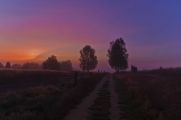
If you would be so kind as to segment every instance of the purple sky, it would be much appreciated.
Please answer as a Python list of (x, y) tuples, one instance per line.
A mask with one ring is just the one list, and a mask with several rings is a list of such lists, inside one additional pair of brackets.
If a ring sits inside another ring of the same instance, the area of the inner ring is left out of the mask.
[(96, 49), (96, 52), (99, 59), (99, 68), (108, 69), (107, 59), (106, 54), (109, 47), (109, 42), (117, 38), (121, 37), (125, 40), (129, 54), (129, 63), (136, 65), (141, 68), (153, 68), (161, 66), (170, 67), (181, 66), (180, 62), (181, 60), (181, 53), (180, 48), (181, 42), (180, 38), (181, 34), (181, 17), (180, 13), (181, 9), (181, 1), (179, 0), (133, 0), (1, 0), (0, 9), (0, 60), (5, 61), (9, 60), (14, 61), (18, 61), (32, 59), (40, 54), (49, 53), (54, 53), (62, 59), (71, 59), (74, 64), (78, 64), (79, 55), (79, 51), (84, 45), (89, 44)]

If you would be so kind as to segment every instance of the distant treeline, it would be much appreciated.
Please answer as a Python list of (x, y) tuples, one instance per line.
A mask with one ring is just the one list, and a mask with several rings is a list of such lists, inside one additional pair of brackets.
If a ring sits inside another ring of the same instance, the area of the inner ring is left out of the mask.
[(32, 62), (28, 62), (23, 64), (12, 64), (9, 62), (8, 62), (5, 64), (0, 63), (0, 68), (3, 69), (24, 69), (35, 70), (33, 69), (37, 70), (36, 69), (38, 70), (43, 69), (52, 70), (67, 71), (71, 71), (73, 70), (71, 61), (70, 60), (64, 61), (59, 62), (56, 58), (55, 56), (52, 56), (50, 57), (41, 64), (41, 63)]

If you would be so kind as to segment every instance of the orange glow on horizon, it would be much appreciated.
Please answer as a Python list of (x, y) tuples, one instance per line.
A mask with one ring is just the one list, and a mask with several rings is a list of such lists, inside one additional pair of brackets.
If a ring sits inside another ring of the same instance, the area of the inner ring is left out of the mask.
[(1, 53), (1, 60), (14, 61), (15, 59), (15, 61), (19, 60), (23, 60), (32, 59), (32, 56), (31, 56), (27, 54), (26, 54), (12, 53), (10, 54), (4, 54), (2, 55)]
[(0, 58), (0, 60), (7, 61), (19, 61), (32, 60), (33, 59), (40, 54), (41, 54), (41, 51), (37, 50), (33, 50), (25, 51), (26, 50), (22, 51), (24, 50), (20, 51), (12, 52), (1, 53)]

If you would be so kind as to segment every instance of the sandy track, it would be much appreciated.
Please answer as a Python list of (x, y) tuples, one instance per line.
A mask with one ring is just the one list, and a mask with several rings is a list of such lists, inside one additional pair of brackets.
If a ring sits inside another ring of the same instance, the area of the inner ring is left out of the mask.
[(83, 102), (74, 109), (70, 111), (70, 113), (63, 119), (66, 120), (87, 120), (87, 117), (89, 113), (89, 109), (88, 109), (92, 104), (93, 106), (93, 104), (95, 100), (98, 96), (97, 92), (101, 89), (102, 85), (108, 80), (111, 82), (109, 82), (110, 86), (110, 90), (109, 88), (111, 95), (111, 107), (110, 112), (111, 110), (110, 119), (113, 120), (119, 120), (120, 116), (119, 108), (118, 103), (118, 97), (116, 91), (115, 93), (115, 88), (112, 78), (109, 76), (105, 76), (107, 77), (104, 77), (102, 81), (101, 81), (90, 95), (83, 100)]

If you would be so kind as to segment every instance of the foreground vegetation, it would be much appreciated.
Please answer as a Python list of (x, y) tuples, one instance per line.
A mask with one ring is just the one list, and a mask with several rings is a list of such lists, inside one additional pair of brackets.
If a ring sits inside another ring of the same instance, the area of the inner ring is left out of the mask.
[[(88, 96), (105, 74), (91, 73), (87, 74), (83, 73), (79, 73), (78, 81), (75, 86), (73, 78), (74, 74), (73, 72), (40, 71), (24, 71), (4, 70), (0, 72), (0, 119), (5, 120), (52, 120), (63, 119), (65, 115), (67, 115), (71, 109), (75, 108), (79, 104), (80, 104), (85, 97)], [(151, 71), (134, 73), (130, 73), (114, 74), (114, 80), (116, 87), (116, 91), (119, 97), (120, 119), (136, 120), (146, 120), (144, 119), (153, 120), (181, 120), (181, 101), (180, 103), (181, 95), (181, 80), (180, 70), (159, 70), (157, 71)], [(98, 97), (95, 101), (92, 106), (89, 107), (89, 114), (88, 119), (109, 119), (110, 112), (110, 94), (108, 90), (109, 82), (106, 82), (103, 86), (99, 92), (98, 90)]]
[(109, 81), (106, 81), (103, 85), (101, 89), (99, 90), (97, 94), (98, 94), (98, 96), (95, 100), (93, 104), (93, 106), (92, 104), (89, 108), (89, 116), (86, 118), (89, 120), (110, 120), (110, 116), (111, 100), (109, 89)]
[[(28, 87), (23, 87), (19, 89), (15, 87), (13, 91), (9, 91), (5, 93), (1, 94), (0, 101), (0, 119), (5, 120), (54, 120), (61, 119), (73, 108), (81, 102), (83, 98), (87, 96), (95, 87), (97, 83), (101, 80), (103, 75), (101, 74), (92, 73), (91, 75), (82, 75), (80, 76), (85, 76), (87, 77), (82, 77), (78, 80), (78, 84), (75, 86), (73, 86), (71, 79), (72, 78), (71, 73), (48, 72), (26, 71), (18, 71), (5, 71), (5, 73), (1, 74), (6, 78), (5, 75), (6, 74), (12, 75), (12, 77), (8, 77), (9, 82), (6, 82), (6, 79), (3, 80), (1, 78), (1, 85), (13, 82), (17, 85), (20, 83), (24, 85), (25, 86), (27, 86), (26, 82), (28, 80), (35, 84), (28, 85)], [(47, 84), (43, 84), (43, 80), (44, 80), (48, 83)], [(70, 79), (69, 82), (65, 83), (63, 82), (67, 80)], [(37, 80), (37, 84), (36, 82), (35, 80)]]
[(153, 71), (134, 73), (135, 74), (126, 73), (123, 75), (117, 75), (115, 79), (116, 79), (117, 91), (119, 98), (120, 110), (124, 113), (121, 113), (122, 117), (123, 118), (131, 120), (137, 119), (142, 120), (148, 119), (151, 120), (180, 120), (181, 118), (181, 114), (180, 116), (181, 110), (181, 101), (180, 103), (181, 95), (181, 87), (180, 89), (181, 83), (180, 79), (181, 77), (180, 70), (176, 70), (174, 69), (172, 70), (163, 70)]

